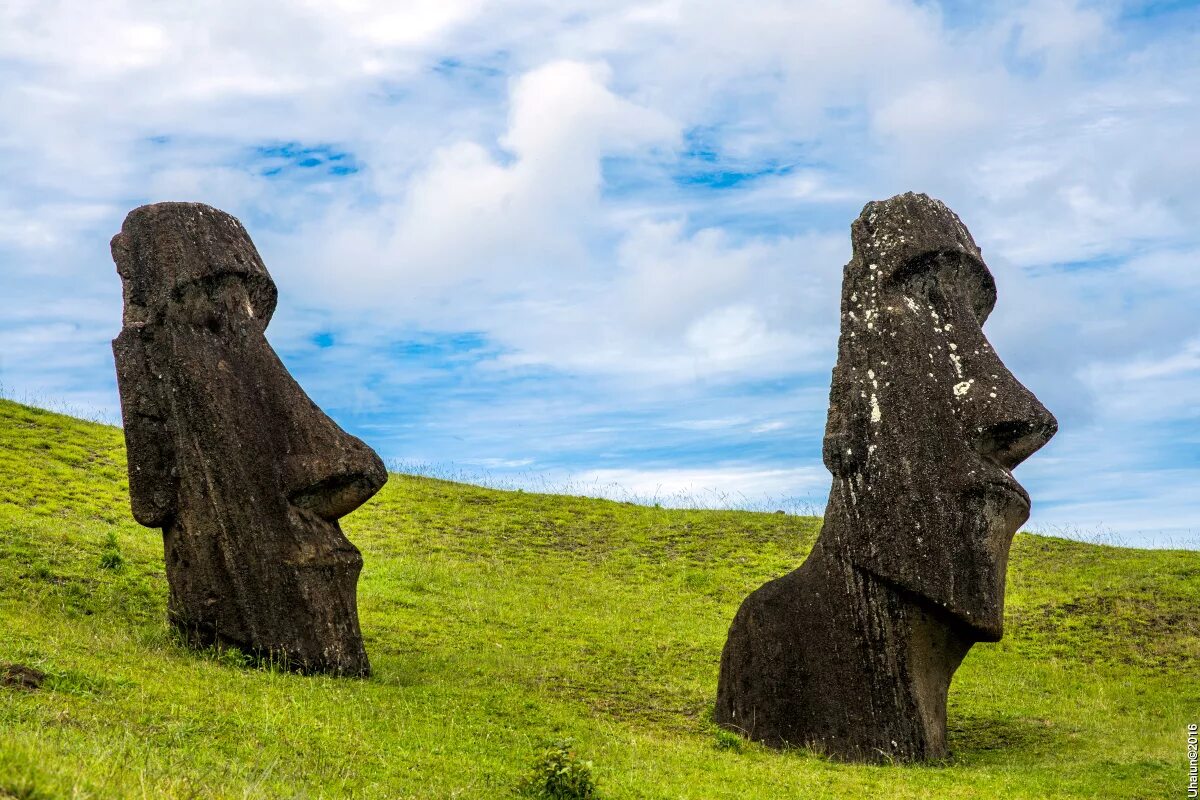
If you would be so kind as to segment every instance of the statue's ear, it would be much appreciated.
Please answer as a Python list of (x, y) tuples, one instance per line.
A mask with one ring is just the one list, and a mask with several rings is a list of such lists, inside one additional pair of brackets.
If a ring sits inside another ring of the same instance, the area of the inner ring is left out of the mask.
[(137, 522), (148, 527), (164, 527), (177, 510), (178, 478), (173, 440), (168, 427), (168, 411), (161, 393), (159, 380), (147, 361), (144, 337), (153, 335), (151, 329), (126, 327), (113, 342), (127, 452), (130, 497), (133, 515)]
[(840, 390), (840, 384), (835, 375), (823, 446), (823, 461), (835, 479), (845, 479), (861, 472), (866, 462), (869, 435), (866, 426), (866, 417), (853, 397), (841, 398), (832, 396)]

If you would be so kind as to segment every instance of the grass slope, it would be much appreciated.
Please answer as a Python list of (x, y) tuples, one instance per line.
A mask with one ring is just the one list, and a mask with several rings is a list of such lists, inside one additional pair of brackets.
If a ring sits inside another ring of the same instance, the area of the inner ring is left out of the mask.
[[(1034, 798), (1057, 797), (1162, 798), (1184, 794), (1185, 724), (1200, 717), (1200, 553), (1117, 549), (1025, 535), (1017, 536), (1009, 576), (1007, 635), (1001, 644), (975, 646), (956, 676), (950, 699), (952, 761), (936, 766), (866, 767), (837, 764), (799, 750), (780, 754), (718, 734), (709, 719), (726, 627), (745, 593), (800, 563), (817, 532), (818, 520), (773, 514), (664, 510), (590, 499), (505, 492), (399, 475), (368, 505), (343, 522), (365, 556), (359, 609), (376, 676), (367, 681), (300, 677), (240, 666), (230, 654), (194, 653), (175, 645), (164, 623), (165, 588), (159, 534), (133, 524), (127, 506), (121, 431), (0, 401), (0, 661), (32, 665), (50, 676), (40, 691), (0, 687), (0, 798), (229, 797), (510, 798), (548, 741), (569, 736), (593, 766), (604, 798)], [(125, 563), (111, 565), (114, 542)]]

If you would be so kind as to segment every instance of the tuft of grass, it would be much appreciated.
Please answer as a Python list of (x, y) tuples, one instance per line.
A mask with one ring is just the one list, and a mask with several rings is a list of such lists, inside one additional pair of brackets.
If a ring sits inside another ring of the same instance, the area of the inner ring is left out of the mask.
[(740, 752), (747, 740), (741, 736), (725, 729), (717, 728), (714, 733), (714, 744), (717, 749)]
[(102, 569), (117, 570), (121, 568), (124, 564), (124, 559), (120, 551), (115, 532), (109, 531), (107, 535), (105, 543), (100, 555), (99, 564)]
[[(0, 663), (32, 665), (48, 677), (37, 692), (0, 686), (0, 796), (98, 798), (515, 798), (550, 741), (569, 739), (600, 766), (604, 800), (643, 798), (995, 798), (1152, 798), (1172, 796), (1185, 777), (1185, 726), (1200, 714), (1200, 685), (1192, 678), (1200, 647), (1200, 552), (1123, 550), (1039, 536), (1017, 535), (1010, 560), (1005, 638), (973, 648), (953, 680), (949, 712), (950, 760), (940, 765), (873, 767), (840, 764), (803, 750), (776, 752), (715, 730), (711, 719), (720, 655), (730, 620), (747, 592), (800, 564), (813, 543), (820, 520), (801, 515), (660, 508), (603, 500), (492, 489), (396, 473), (376, 498), (342, 523), (366, 560), (359, 586), (360, 619), (375, 674), (367, 681), (298, 676), (225, 650), (198, 652), (180, 645), (168, 629), (161, 535), (135, 525), (129, 514), (121, 431), (0, 400), (0, 656)], [(109, 548), (122, 556), (119, 570), (96, 567)]]

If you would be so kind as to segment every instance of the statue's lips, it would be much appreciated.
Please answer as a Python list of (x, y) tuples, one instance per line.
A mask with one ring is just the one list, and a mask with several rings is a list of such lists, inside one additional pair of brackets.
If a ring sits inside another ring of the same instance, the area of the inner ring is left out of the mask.
[(1031, 509), (1031, 500), (1026, 490), (1014, 479), (1010, 477), (1006, 479), (1000, 479), (989, 481), (984, 484), (984, 489), (1007, 495), (1016, 499), (1027, 509)]

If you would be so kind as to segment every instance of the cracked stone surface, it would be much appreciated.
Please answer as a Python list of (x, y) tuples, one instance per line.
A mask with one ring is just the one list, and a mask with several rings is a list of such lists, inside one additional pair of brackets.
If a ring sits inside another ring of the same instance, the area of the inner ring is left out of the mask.
[(263, 335), (276, 306), (277, 290), (250, 238), (237, 219), (217, 209), (197, 203), (159, 203), (130, 211), (110, 248), (124, 288), (124, 324), (113, 344), (128, 454), (130, 498), (134, 516), (141, 525), (162, 529), (169, 591), (168, 620), (194, 645), (230, 644), (256, 656), (272, 658), (297, 671), (366, 677), (370, 669), (359, 626), (355, 596), (362, 555), (341, 531), (337, 520), (370, 499), (388, 479), (383, 463), (365, 443), (343, 431), (312, 402), (288, 372)]
[(1012, 537), (1030, 515), (1030, 500), (1011, 470), (1045, 444), (1058, 429), (1053, 415), (1007, 370), (981, 330), (996, 301), (996, 284), (967, 228), (945, 204), (921, 194), (908, 193), (867, 205), (852, 226), (853, 259), (844, 267), (838, 359), (833, 372), (823, 458), (834, 479), (822, 530), (810, 555), (798, 569), (757, 589), (744, 600), (731, 626), (721, 662), (716, 715), (719, 724), (772, 746), (808, 746), (840, 759), (859, 761), (925, 760), (946, 757), (946, 699), (953, 674), (972, 644), (1001, 639), (1007, 560)]

